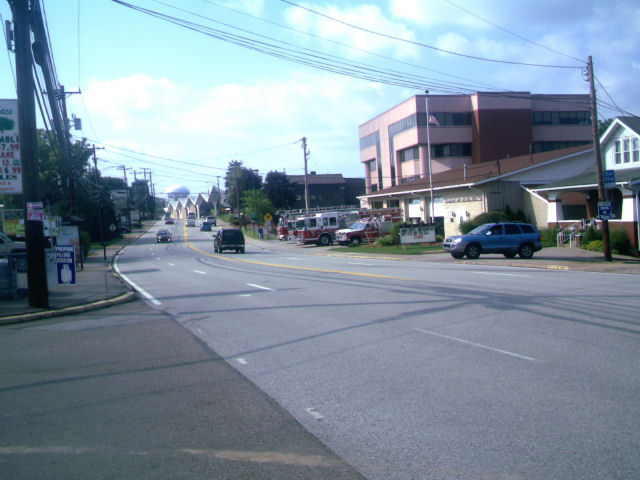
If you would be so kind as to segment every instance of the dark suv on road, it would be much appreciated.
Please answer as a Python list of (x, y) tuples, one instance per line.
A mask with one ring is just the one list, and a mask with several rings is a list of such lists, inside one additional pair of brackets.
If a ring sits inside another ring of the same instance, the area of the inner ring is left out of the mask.
[(245, 249), (245, 239), (241, 230), (232, 228), (223, 228), (218, 230), (214, 238), (214, 252), (221, 253), (225, 250), (234, 250), (238, 253), (244, 253)]
[(444, 243), (444, 249), (450, 252), (453, 258), (459, 259), (466, 255), (470, 259), (478, 258), (481, 254), (500, 253), (509, 258), (513, 258), (517, 254), (522, 258), (531, 258), (535, 252), (542, 249), (541, 237), (536, 228), (532, 225), (524, 223), (491, 223), (478, 226), (467, 234), (448, 237)]

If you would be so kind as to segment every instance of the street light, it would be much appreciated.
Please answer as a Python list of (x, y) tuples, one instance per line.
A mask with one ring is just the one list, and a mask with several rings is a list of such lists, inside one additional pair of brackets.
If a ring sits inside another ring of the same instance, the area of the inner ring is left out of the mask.
[(430, 196), (430, 224), (434, 224), (434, 199), (432, 177), (431, 151), (430, 136), (430, 119), (428, 103), (428, 97), (429, 91), (425, 89), (425, 105), (426, 109), (427, 131), (427, 147), (428, 164), (429, 174)]

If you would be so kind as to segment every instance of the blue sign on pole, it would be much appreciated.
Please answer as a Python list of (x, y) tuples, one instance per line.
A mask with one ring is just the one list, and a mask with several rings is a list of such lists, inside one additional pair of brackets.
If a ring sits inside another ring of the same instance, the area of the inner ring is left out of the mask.
[(610, 220), (613, 218), (613, 214), (611, 206), (611, 202), (598, 202), (598, 210), (599, 214), (598, 217), (602, 220)]
[(604, 170), (603, 173), (603, 178), (604, 188), (607, 189), (611, 189), (616, 187), (616, 180), (615, 171), (613, 170)]
[(75, 246), (71, 245), (57, 245), (56, 250), (57, 283), (60, 285), (75, 285), (76, 283)]

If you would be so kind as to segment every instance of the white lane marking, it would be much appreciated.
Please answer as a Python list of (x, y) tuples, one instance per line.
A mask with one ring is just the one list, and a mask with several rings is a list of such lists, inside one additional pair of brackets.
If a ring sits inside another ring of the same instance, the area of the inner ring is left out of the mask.
[(252, 295), (250, 294), (241, 294), (237, 296), (244, 297), (249, 297)]
[(324, 419), (325, 417), (317, 411), (316, 412), (315, 408), (311, 407), (312, 408), (307, 408), (305, 409), (314, 419), (319, 421), (320, 420)]
[(536, 361), (536, 359), (504, 350), (499, 349), (495, 348), (485, 345), (442, 334), (431, 331), (426, 330), (419, 328), (414, 329), (423, 333), (436, 336), (469, 345), (507, 355), (526, 360), (531, 361)]
[(117, 264), (117, 255), (114, 261), (114, 267), (119, 276), (133, 288), (140, 293), (144, 297), (152, 303), (157, 306), (162, 305), (162, 303), (156, 299), (150, 294), (143, 289), (125, 275), (121, 273), (121, 272)]
[(205, 275), (206, 275), (206, 272), (198, 270), (193, 270), (193, 272), (198, 274)]
[(529, 275), (525, 275), (506, 273), (487, 272), (477, 271), (472, 271), (472, 273), (486, 275), (510, 276), (515, 277), (529, 277)]
[(373, 264), (368, 263), (352, 262), (348, 262), (349, 265), (369, 266), (372, 266)]
[(255, 284), (249, 283), (247, 283), (247, 285), (253, 287), (264, 290), (271, 291), (275, 291), (275, 290), (268, 287), (263, 286)]
[(236, 358), (237, 362), (243, 365), (245, 365), (249, 363), (243, 358)]
[(172, 267), (176, 266), (175, 265), (174, 263), (169, 262), (168, 265)]

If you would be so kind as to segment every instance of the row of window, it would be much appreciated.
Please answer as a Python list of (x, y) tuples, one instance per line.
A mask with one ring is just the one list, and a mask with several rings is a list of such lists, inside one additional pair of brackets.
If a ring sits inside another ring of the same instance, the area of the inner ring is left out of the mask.
[[(533, 125), (591, 125), (591, 115), (589, 111), (537, 111), (532, 113), (532, 121)], [(468, 126), (472, 125), (472, 112), (432, 112), (430, 115), (430, 120), (429, 124), (433, 126)], [(388, 130), (390, 138), (402, 132), (418, 127), (427, 127), (427, 115), (423, 112), (419, 112), (389, 125)], [(360, 139), (360, 150), (379, 143), (380, 139), (379, 132), (375, 132)]]
[(432, 145), (431, 150), (431, 154), (432, 158), (452, 157), (463, 156), (472, 156), (472, 143), (451, 143), (449, 144), (440, 144)]
[(533, 142), (533, 153), (539, 153), (566, 148), (590, 144), (592, 142), (586, 141), (555, 141), (551, 142)]
[(532, 112), (532, 121), (533, 125), (591, 125), (591, 113), (588, 111), (562, 111), (558, 112), (554, 111), (545, 111), (543, 112)]
[[(465, 156), (472, 156), (472, 143), (449, 143), (447, 144), (434, 144), (431, 148), (431, 154), (432, 158), (454, 157)], [(414, 146), (398, 152), (398, 158), (400, 162), (406, 162), (420, 159), (419, 150), (419, 146)]]
[(615, 164), (631, 163), (633, 160), (633, 163), (640, 162), (640, 140), (637, 138), (621, 138), (623, 139), (616, 140), (614, 144), (614, 152)]
[(398, 152), (398, 157), (400, 162), (404, 162), (408, 161), (419, 160), (420, 156), (419, 155), (419, 146), (415, 146)]
[(376, 131), (360, 139), (360, 150), (363, 150), (371, 146), (375, 145), (379, 143), (380, 139), (379, 131)]

